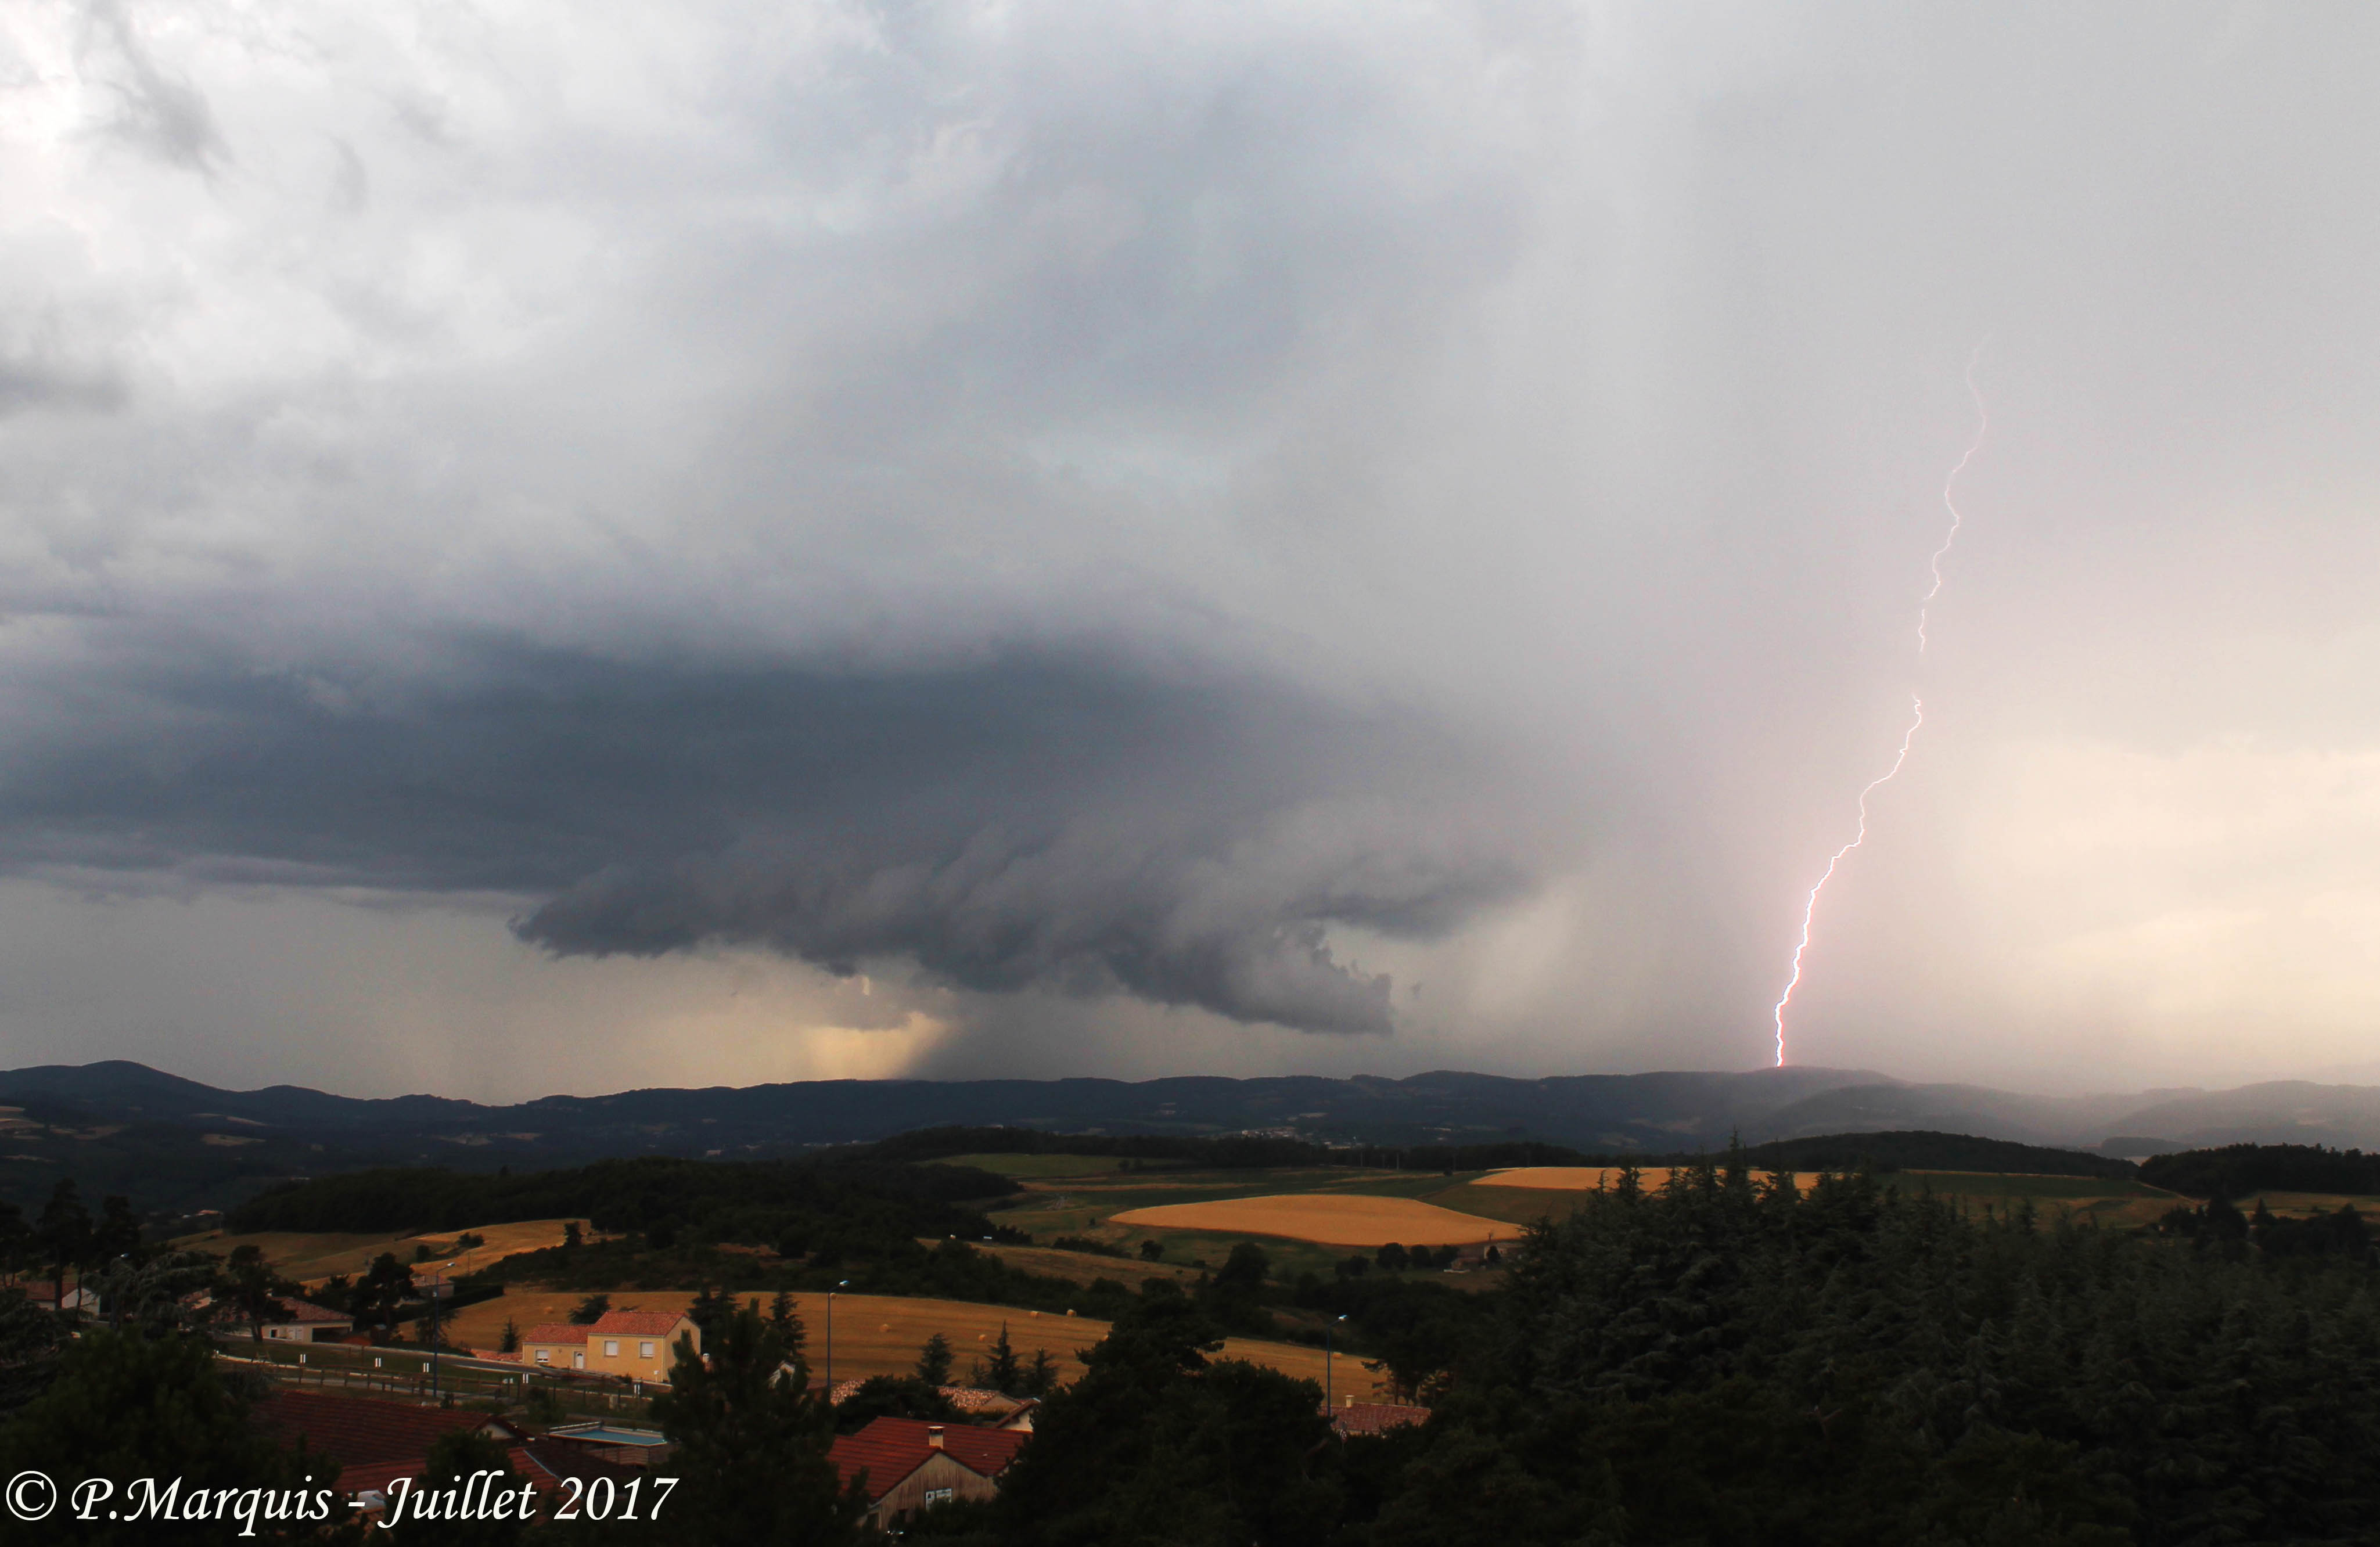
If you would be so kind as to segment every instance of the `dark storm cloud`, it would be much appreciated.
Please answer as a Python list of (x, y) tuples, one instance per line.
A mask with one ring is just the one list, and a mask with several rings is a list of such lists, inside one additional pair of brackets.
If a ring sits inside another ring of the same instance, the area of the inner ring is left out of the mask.
[(1316, 1031), (1387, 1031), (1390, 983), (1335, 957), (1324, 936), (1332, 924), (1420, 938), (1441, 935), (1520, 879), (1509, 857), (1430, 838), (1432, 808), (1464, 770), (1439, 739), (1391, 715), (1367, 719), (1261, 684), (1172, 679), (1080, 656), (1007, 657), (963, 667), (866, 674), (769, 664), (630, 662), (479, 641), (437, 647), (435, 677), (393, 683), (384, 670), (345, 683), (319, 673), (239, 671), (195, 646), (176, 665), (128, 671), (91, 719), (66, 713), (50, 739), (21, 737), (0, 795), (0, 820), (19, 865), (524, 895), (540, 900), (516, 931), (556, 953), (653, 955), (714, 944), (758, 944), (848, 974), (892, 959), (964, 988), (1113, 992)]

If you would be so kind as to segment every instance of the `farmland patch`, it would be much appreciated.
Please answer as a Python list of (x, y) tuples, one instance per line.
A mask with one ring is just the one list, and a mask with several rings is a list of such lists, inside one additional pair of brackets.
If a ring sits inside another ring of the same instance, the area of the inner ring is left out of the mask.
[(1332, 1246), (1372, 1248), (1394, 1241), (1408, 1245), (1475, 1244), (1511, 1231), (1503, 1223), (1408, 1198), (1347, 1193), (1298, 1193), (1155, 1205), (1113, 1215), (1115, 1224), (1142, 1228), (1173, 1229), (1279, 1237)]

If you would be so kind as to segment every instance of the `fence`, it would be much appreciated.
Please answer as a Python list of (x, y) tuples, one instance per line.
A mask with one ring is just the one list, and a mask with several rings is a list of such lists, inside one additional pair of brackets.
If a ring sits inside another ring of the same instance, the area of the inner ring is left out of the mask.
[(442, 1356), (434, 1377), (418, 1367), (429, 1361), (419, 1350), (402, 1349), (395, 1357), (382, 1350), (377, 1358), (399, 1357), (417, 1368), (405, 1372), (363, 1367), (361, 1360), (376, 1356), (368, 1351), (330, 1350), (335, 1346), (319, 1345), (306, 1350), (304, 1363), (294, 1351), (272, 1350), (254, 1355), (218, 1348), (218, 1358), (229, 1364), (250, 1370), (279, 1384), (302, 1389), (335, 1390), (426, 1401), (438, 1397), (513, 1404), (527, 1400), (532, 1391), (550, 1396), (563, 1411), (599, 1417), (646, 1417), (650, 1400), (644, 1394), (597, 1389), (559, 1379), (535, 1379), (528, 1371), (510, 1372)]

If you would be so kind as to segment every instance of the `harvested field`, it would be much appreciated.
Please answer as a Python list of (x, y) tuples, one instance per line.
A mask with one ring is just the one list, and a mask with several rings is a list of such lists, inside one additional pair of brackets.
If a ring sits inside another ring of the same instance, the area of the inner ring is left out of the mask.
[[(508, 1318), (524, 1330), (540, 1323), (563, 1323), (587, 1296), (583, 1294), (528, 1288), (515, 1288), (495, 1299), (468, 1305), (446, 1318), (442, 1330), (447, 1342), (457, 1347), (492, 1349), (499, 1348), (503, 1327)], [(686, 1291), (623, 1291), (611, 1295), (611, 1309), (683, 1312), (692, 1301), (693, 1294)], [(770, 1298), (762, 1295), (764, 1311)]]
[(1114, 1214), (1111, 1223), (1138, 1228), (1174, 1229), (1278, 1237), (1339, 1247), (1376, 1247), (1393, 1241), (1409, 1245), (1472, 1244), (1512, 1234), (1509, 1225), (1408, 1198), (1345, 1193), (1274, 1194), (1270, 1195), (1152, 1206)]
[[(1047, 1276), (1063, 1278), (1086, 1285), (1098, 1278), (1109, 1278), (1135, 1290), (1150, 1277), (1191, 1278), (1196, 1272), (1185, 1259), (1150, 1263), (1135, 1255), (1118, 1258), (1038, 1247), (1017, 1246), (1002, 1243), (973, 1244), (977, 1251), (995, 1257), (1014, 1267)], [(934, 1243), (929, 1239), (920, 1242), (930, 1247)]]
[(457, 1275), (483, 1268), (508, 1256), (562, 1244), (565, 1221), (559, 1218), (475, 1227), (470, 1232), (483, 1237), (486, 1245), (465, 1251), (455, 1250), (459, 1232), (410, 1235), (276, 1232), (230, 1236), (218, 1232), (180, 1239), (175, 1245), (227, 1257), (239, 1245), (256, 1243), (275, 1270), (301, 1283), (313, 1284), (334, 1275), (355, 1275), (365, 1271), (380, 1253), (391, 1252), (411, 1266), (418, 1244), (430, 1247), (440, 1268), (451, 1260)]
[[(921, 1346), (935, 1331), (944, 1335), (955, 1349), (954, 1379), (965, 1380), (970, 1361), (986, 1354), (1005, 1323), (1013, 1348), (1028, 1362), (1036, 1348), (1046, 1348), (1060, 1364), (1062, 1380), (1072, 1381), (1084, 1372), (1075, 1355), (1105, 1336), (1110, 1325), (1104, 1321), (970, 1302), (839, 1294), (834, 1299), (833, 1365), (837, 1379), (912, 1372)], [(493, 1348), (508, 1314), (521, 1326), (564, 1319), (581, 1297), (529, 1291), (464, 1308), (455, 1320), (456, 1344)], [(1324, 1352), (1296, 1345), (1234, 1337), (1227, 1339), (1220, 1357), (1244, 1360), (1320, 1384), (1323, 1378)], [(807, 1333), (807, 1351), (814, 1377), (823, 1378), (826, 1365), (827, 1310), (824, 1295), (806, 1293), (794, 1298)], [(618, 1291), (612, 1295), (613, 1308), (682, 1311), (693, 1297), (686, 1293)], [(1333, 1390), (1364, 1397), (1377, 1386), (1358, 1358), (1342, 1357), (1333, 1361)], [(758, 1298), (766, 1311), (772, 1292), (735, 1291), (738, 1301)]]

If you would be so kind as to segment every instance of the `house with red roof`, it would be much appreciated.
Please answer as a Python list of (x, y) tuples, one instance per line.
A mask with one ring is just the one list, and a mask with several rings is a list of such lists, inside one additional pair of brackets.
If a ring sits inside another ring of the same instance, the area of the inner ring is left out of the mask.
[(312, 1454), (326, 1456), (351, 1472), (382, 1464), (419, 1463), (438, 1439), (456, 1430), (477, 1430), (508, 1444), (524, 1440), (527, 1432), (505, 1419), (486, 1413), (285, 1388), (273, 1391), (255, 1404), (256, 1422), (286, 1446), (302, 1440)]
[(84, 1289), (79, 1284), (65, 1288), (62, 1298), (58, 1291), (58, 1287), (48, 1281), (29, 1281), (17, 1286), (31, 1304), (41, 1309), (55, 1311), (63, 1305), (66, 1310), (89, 1310), (97, 1308), (99, 1297), (96, 1291)]
[(887, 1417), (876, 1419), (854, 1434), (837, 1437), (829, 1452), (844, 1488), (860, 1479), (869, 1505), (862, 1523), (868, 1529), (889, 1530), (936, 1505), (961, 1499), (989, 1498), (998, 1492), (999, 1480), (1031, 1437), (1029, 1432), (982, 1428)]
[(542, 1323), (525, 1330), (520, 1340), (524, 1364), (648, 1381), (666, 1381), (675, 1345), (681, 1336), (690, 1336), (698, 1354), (703, 1345), (698, 1326), (682, 1311), (608, 1311), (592, 1324)]
[(286, 1446), (303, 1441), (310, 1454), (339, 1463), (341, 1493), (362, 1502), (367, 1513), (382, 1508), (397, 1481), (422, 1477), (430, 1450), (445, 1434), (467, 1430), (485, 1433), (503, 1446), (513, 1470), (541, 1496), (553, 1493), (567, 1477), (588, 1481), (603, 1476), (622, 1484), (645, 1475), (643, 1468), (623, 1465), (565, 1440), (534, 1437), (508, 1420), (484, 1413), (330, 1394), (281, 1389), (263, 1397), (255, 1408), (258, 1423)]
[(355, 1332), (355, 1321), (352, 1315), (334, 1311), (307, 1301), (283, 1298), (277, 1302), (288, 1314), (288, 1320), (282, 1322), (266, 1321), (263, 1324), (264, 1336), (269, 1340), (298, 1342), (336, 1342)]

